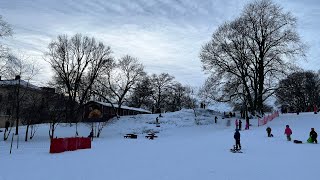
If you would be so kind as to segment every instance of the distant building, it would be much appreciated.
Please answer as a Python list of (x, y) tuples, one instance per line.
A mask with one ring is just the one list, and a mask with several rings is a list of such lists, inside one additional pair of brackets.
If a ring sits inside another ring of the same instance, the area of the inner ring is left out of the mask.
[(32, 84), (26, 81), (21, 79), (19, 75), (14, 78), (16, 79), (2, 80), (0, 76), (0, 127), (4, 127), (5, 122), (8, 121), (14, 124), (17, 117), (19, 111), (19, 115), (20, 123), (23, 122), (22, 112), (26, 106), (30, 107), (30, 104), (35, 103), (44, 103), (46, 99), (44, 95), (48, 93), (54, 93), (55, 90), (53, 88), (43, 87), (39, 87)]
[(83, 121), (88, 122), (101, 122), (106, 121), (116, 116), (116, 111), (118, 111), (118, 115), (121, 116), (131, 115), (144, 114), (150, 114), (153, 112), (144, 109), (131, 107), (126, 106), (122, 106), (119, 110), (117, 104), (114, 104), (108, 103), (96, 101), (91, 101), (85, 104), (84, 114)]

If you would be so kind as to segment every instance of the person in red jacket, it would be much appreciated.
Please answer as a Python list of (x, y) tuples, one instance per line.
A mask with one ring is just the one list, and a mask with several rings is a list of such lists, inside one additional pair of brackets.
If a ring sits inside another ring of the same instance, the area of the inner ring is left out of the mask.
[(286, 125), (285, 132), (284, 134), (287, 136), (287, 140), (290, 141), (291, 141), (291, 137), (292, 131), (289, 126), (290, 125)]

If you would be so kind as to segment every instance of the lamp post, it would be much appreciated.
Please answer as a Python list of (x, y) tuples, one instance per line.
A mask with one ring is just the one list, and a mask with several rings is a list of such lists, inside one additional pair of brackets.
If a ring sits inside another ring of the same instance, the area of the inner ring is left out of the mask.
[(16, 96), (17, 101), (16, 114), (16, 130), (15, 135), (18, 135), (19, 122), (19, 118), (20, 104), (19, 93), (20, 95), (20, 75), (17, 75), (15, 79), (16, 80), (18, 80), (17, 93), (17, 98)]

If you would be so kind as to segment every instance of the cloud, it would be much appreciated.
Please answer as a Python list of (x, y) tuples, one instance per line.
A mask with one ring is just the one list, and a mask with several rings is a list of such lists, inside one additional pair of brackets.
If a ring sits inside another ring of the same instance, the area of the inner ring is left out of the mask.
[[(13, 25), (15, 33), (14, 37), (4, 41), (11, 46), (27, 53), (45, 67), (45, 72), (50, 71), (50, 67), (43, 60), (43, 54), (47, 49), (47, 45), (60, 34), (74, 35), (76, 32), (95, 37), (106, 44), (111, 46), (115, 57), (120, 57), (127, 54), (137, 57), (145, 66), (148, 73), (157, 73), (166, 72), (175, 76), (180, 82), (199, 87), (206, 77), (201, 70), (201, 63), (198, 56), (202, 45), (210, 39), (211, 35), (217, 27), (225, 21), (231, 20), (240, 14), (243, 5), (251, 1), (233, 0), (228, 1), (222, 0), (205, 0), (201, 1), (193, 0), (138, 0), (130, 1), (108, 0), (92, 0), (88, 1), (82, 0), (53, 0), (49, 1), (43, 0), (24, 1), (20, 0), (1, 0), (0, 5), (0, 11), (6, 20)], [(319, 16), (319, 3), (313, 0), (309, 4), (299, 1), (283, 1), (277, 0), (277, 2), (298, 17), (299, 25), (298, 29), (302, 36), (312, 47), (308, 55), (312, 61), (302, 64), (308, 68), (314, 68), (317, 63), (315, 59), (319, 56), (319, 44), (316, 39), (320, 23)], [(50, 81), (52, 73), (41, 75), (43, 81)]]

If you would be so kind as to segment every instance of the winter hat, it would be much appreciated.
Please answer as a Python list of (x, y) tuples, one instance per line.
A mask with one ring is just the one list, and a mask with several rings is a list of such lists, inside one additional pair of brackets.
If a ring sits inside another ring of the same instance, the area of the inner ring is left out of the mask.
[(238, 130), (240, 129), (235, 129), (236, 132), (240, 131)]
[(314, 128), (311, 128), (311, 130), (314, 130)]
[(287, 129), (289, 126), (290, 125), (286, 125)]

